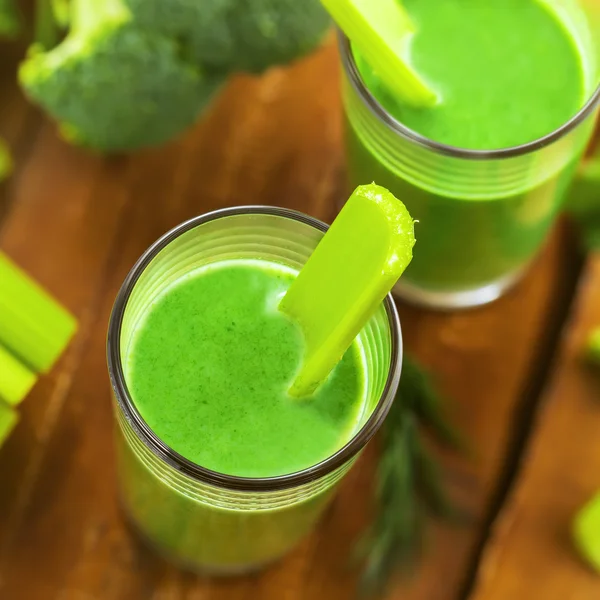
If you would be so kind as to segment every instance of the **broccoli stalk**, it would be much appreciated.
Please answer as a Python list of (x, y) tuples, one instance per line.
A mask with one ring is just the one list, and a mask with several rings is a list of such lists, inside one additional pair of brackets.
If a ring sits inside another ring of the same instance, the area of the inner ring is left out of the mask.
[(126, 151), (165, 142), (189, 127), (223, 82), (221, 77), (207, 77), (199, 67), (182, 58), (179, 46), (174, 39), (142, 29), (134, 19), (123, 0), (72, 0), (70, 8), (70, 32), (58, 46), (47, 52), (34, 45), (19, 71), (20, 81), (27, 95), (41, 106), (59, 122), (61, 132), (69, 141), (102, 151)]
[(59, 32), (50, 0), (37, 0), (35, 13), (34, 34), (35, 43), (46, 49), (50, 49), (58, 43), (59, 39)]

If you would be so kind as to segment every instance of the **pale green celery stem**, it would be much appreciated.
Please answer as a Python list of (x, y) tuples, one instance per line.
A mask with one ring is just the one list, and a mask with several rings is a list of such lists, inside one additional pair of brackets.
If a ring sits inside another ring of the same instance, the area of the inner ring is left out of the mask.
[(0, 446), (5, 441), (17, 423), (18, 421), (18, 414), (12, 408), (1, 402), (0, 403)]
[(14, 406), (23, 401), (37, 381), (37, 376), (10, 353), (7, 349), (0, 345), (0, 400)]
[(0, 252), (0, 342), (12, 353), (33, 370), (40, 372), (47, 372), (65, 348), (76, 330), (77, 324), (75, 318), (5, 255)]

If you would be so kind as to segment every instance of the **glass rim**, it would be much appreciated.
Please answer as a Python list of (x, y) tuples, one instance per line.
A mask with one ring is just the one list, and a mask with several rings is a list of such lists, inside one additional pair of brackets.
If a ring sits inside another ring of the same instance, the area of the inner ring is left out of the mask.
[(107, 339), (107, 361), (110, 380), (118, 405), (135, 434), (156, 457), (178, 471), (199, 482), (234, 491), (269, 492), (298, 487), (324, 477), (334, 472), (356, 456), (378, 431), (393, 403), (399, 383), (402, 363), (403, 347), (399, 315), (391, 294), (387, 295), (383, 303), (391, 332), (391, 347), (390, 368), (384, 389), (371, 416), (343, 447), (319, 463), (300, 471), (279, 476), (258, 478), (240, 477), (224, 474), (199, 466), (173, 450), (156, 435), (141, 416), (132, 399), (126, 383), (121, 359), (120, 342), (124, 313), (133, 290), (141, 275), (160, 252), (181, 235), (203, 224), (226, 217), (244, 215), (271, 215), (304, 223), (324, 233), (330, 227), (324, 222), (294, 210), (278, 207), (255, 205), (220, 209), (195, 217), (176, 226), (152, 244), (137, 261), (126, 277), (117, 295), (110, 316)]
[(565, 136), (594, 112), (600, 102), (600, 83), (585, 103), (575, 115), (556, 129), (542, 137), (527, 143), (505, 148), (488, 150), (467, 149), (435, 141), (412, 130), (390, 114), (369, 90), (360, 73), (353, 55), (349, 38), (337, 27), (339, 50), (343, 67), (353, 87), (372, 114), (386, 126), (402, 137), (427, 149), (443, 155), (464, 159), (477, 160), (503, 159), (521, 156), (541, 149), (551, 144)]

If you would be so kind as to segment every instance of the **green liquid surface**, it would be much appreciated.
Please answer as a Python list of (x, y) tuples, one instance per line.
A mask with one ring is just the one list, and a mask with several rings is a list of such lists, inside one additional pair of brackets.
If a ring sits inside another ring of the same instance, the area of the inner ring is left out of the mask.
[(328, 379), (310, 399), (300, 400), (289, 397), (286, 392), (302, 360), (303, 341), (300, 329), (277, 310), (277, 303), (295, 277), (294, 272), (273, 263), (245, 260), (220, 262), (185, 276), (163, 292), (146, 313), (138, 325), (128, 352), (126, 377), (134, 402), (147, 424), (168, 446), (197, 465), (225, 474), (247, 477), (267, 477), (292, 473), (319, 463), (339, 449), (351, 438), (362, 416), (365, 386), (362, 352), (355, 342)]
[(357, 56), (359, 68), (370, 90), (390, 113), (411, 129), (432, 140), (466, 149), (499, 149), (523, 144), (545, 136), (568, 121), (583, 105), (585, 97), (582, 57), (575, 41), (549, 6), (540, 0), (402, 0), (416, 27), (410, 50), (410, 59), (415, 68), (440, 93), (441, 101), (437, 107), (424, 109), (412, 108), (396, 101), (361, 58)]

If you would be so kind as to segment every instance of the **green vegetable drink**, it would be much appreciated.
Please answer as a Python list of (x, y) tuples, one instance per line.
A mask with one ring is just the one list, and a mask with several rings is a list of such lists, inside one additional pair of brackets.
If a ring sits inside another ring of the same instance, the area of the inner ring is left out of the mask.
[(287, 390), (301, 364), (303, 353), (303, 338), (298, 326), (277, 310), (277, 304), (297, 273), (275, 263), (253, 260), (230, 260), (212, 264), (203, 269), (186, 275), (161, 293), (137, 326), (129, 351), (125, 374), (134, 401), (144, 420), (167, 445), (190, 461), (214, 471), (240, 477), (271, 477), (299, 471), (316, 464), (339, 450), (352, 436), (364, 410), (364, 353), (355, 342), (327, 381), (309, 401), (299, 401), (289, 396)]
[(291, 398), (287, 392), (303, 361), (304, 339), (299, 327), (277, 309), (279, 302), (322, 236), (323, 225), (295, 213), (274, 209), (233, 209), (186, 223), (152, 247), (133, 270), (116, 303), (109, 334), (109, 364), (117, 401), (117, 440), (121, 496), (127, 515), (147, 539), (170, 558), (194, 570), (222, 573), (244, 572), (276, 559), (306, 535), (324, 509), (335, 486), (385, 416), (397, 384), (400, 357), (397, 315), (389, 298), (354, 341), (332, 373), (311, 398)]
[(416, 28), (410, 42), (410, 63), (438, 93), (441, 101), (432, 108), (409, 107), (396, 99), (347, 40), (341, 40), (345, 70), (344, 97), (347, 120), (347, 143), (351, 184), (374, 179), (401, 199), (418, 222), (419, 250), (397, 289), (401, 295), (421, 303), (445, 307), (479, 304), (495, 299), (522, 272), (542, 244), (557, 213), (575, 165), (589, 137), (598, 93), (598, 36), (593, 34), (584, 8), (576, 2), (545, 0), (402, 0)]

